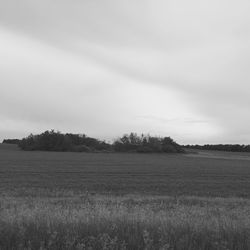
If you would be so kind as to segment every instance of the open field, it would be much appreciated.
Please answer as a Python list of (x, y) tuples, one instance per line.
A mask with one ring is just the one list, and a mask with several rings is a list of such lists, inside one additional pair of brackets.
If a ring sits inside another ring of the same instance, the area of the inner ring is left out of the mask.
[(250, 158), (248, 154), (216, 152), (206, 152), (183, 155), (131, 154), (100, 154), (39, 152), (25, 152), (17, 150), (14, 146), (0, 145), (0, 249), (127, 249), (191, 249), (250, 249)]
[(250, 197), (250, 154), (245, 154), (245, 159), (238, 159), (240, 154), (232, 154), (235, 158), (229, 158), (228, 153), (218, 152), (215, 158), (211, 157), (211, 152), (206, 158), (203, 151), (201, 156), (194, 154), (190, 155), (162, 154), (135, 154), (83, 153), (37, 152), (28, 152), (20, 151), (13, 149), (0, 150), (0, 188), (1, 192), (11, 192), (17, 196), (37, 194), (49, 195), (55, 191), (58, 192), (70, 191), (76, 193), (88, 191), (93, 194), (148, 194), (169, 195), (173, 196), (178, 195), (224, 197)]

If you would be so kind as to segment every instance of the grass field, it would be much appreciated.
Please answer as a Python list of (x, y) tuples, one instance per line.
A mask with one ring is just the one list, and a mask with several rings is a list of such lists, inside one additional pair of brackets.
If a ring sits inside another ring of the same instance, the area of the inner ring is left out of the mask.
[(167, 155), (159, 154), (110, 154), (35, 152), (27, 152), (21, 151), (11, 145), (0, 145), (0, 249), (125, 249), (250, 249), (250, 155), (245, 153), (204, 152), (179, 155), (171, 154)]

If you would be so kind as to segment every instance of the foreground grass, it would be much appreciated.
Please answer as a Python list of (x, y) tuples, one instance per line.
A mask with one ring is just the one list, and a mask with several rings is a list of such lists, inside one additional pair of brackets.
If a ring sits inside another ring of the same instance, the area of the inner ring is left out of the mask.
[(0, 198), (0, 249), (56, 249), (141, 249), (170, 249), (174, 250), (185, 249), (193, 250), (198, 249), (250, 249), (250, 200), (233, 198), (209, 198), (187, 197), (141, 196), (130, 195), (122, 196), (94, 196), (86, 194), (51, 197), (25, 197), (21, 198), (5, 195)]

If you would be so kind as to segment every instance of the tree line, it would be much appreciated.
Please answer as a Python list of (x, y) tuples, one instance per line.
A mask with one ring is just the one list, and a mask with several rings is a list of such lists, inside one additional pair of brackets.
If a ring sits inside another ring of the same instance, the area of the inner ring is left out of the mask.
[(250, 145), (230, 144), (221, 144), (189, 145), (184, 145), (182, 146), (177, 143), (170, 137), (162, 137), (152, 136), (148, 134), (139, 134), (135, 133), (125, 134), (121, 137), (117, 138), (111, 143), (87, 136), (84, 134), (76, 134), (68, 133), (64, 134), (58, 131), (52, 130), (48, 130), (40, 134), (35, 135), (31, 134), (23, 139), (4, 139), (2, 143), (17, 144), (21, 149), (29, 151), (39, 150), (44, 151), (61, 151), (84, 152), (127, 152), (150, 153), (181, 153), (185, 152), (185, 148), (204, 150), (211, 150), (235, 152), (250, 152)]
[(231, 144), (206, 144), (204, 145), (185, 145), (184, 148), (198, 149), (203, 150), (212, 150), (221, 151), (238, 152), (250, 152), (250, 145)]
[(148, 135), (143, 134), (139, 135), (136, 133), (125, 134), (121, 137), (115, 139), (113, 143), (109, 143), (95, 138), (89, 137), (84, 134), (74, 134), (68, 133), (64, 134), (58, 131), (50, 130), (49, 132), (48, 130), (40, 134), (35, 135), (31, 134), (28, 136), (20, 140), (16, 139), (7, 139), (2, 142), (5, 143), (13, 143), (17, 144), (22, 150), (31, 151), (39, 150), (42, 151), (60, 151), (83, 152), (126, 152), (149, 153), (180, 153), (184, 152), (183, 148), (178, 144), (170, 137), (160, 137)]

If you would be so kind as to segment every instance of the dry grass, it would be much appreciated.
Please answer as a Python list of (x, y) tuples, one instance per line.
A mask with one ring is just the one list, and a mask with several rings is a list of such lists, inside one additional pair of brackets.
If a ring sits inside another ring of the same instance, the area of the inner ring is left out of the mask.
[(182, 197), (177, 198), (158, 196), (146, 196), (142, 197), (136, 196), (92, 196), (88, 194), (77, 196), (46, 198), (35, 197), (31, 198), (13, 198), (9, 196), (1, 197), (0, 218), (0, 249), (7, 249), (97, 249), (188, 249), (192, 250), (199, 249), (250, 249), (250, 200), (242, 199)]

